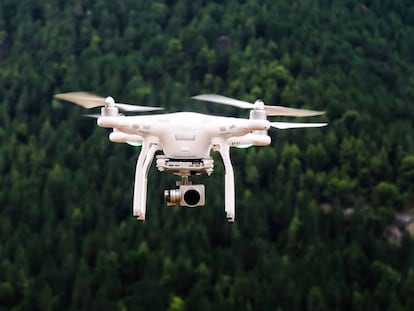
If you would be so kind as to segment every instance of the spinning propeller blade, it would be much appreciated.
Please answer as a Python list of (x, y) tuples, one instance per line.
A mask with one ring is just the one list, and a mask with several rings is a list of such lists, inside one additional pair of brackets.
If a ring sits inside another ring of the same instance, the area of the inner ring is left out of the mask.
[(154, 107), (133, 105), (120, 103), (115, 102), (112, 97), (106, 97), (106, 98), (98, 96), (97, 95), (85, 92), (71, 92), (67, 93), (56, 94), (54, 97), (59, 99), (74, 103), (88, 109), (101, 106), (113, 106), (117, 107), (121, 110), (131, 112), (141, 112), (159, 110), (164, 108), (158, 107)]
[(271, 126), (278, 129), (283, 129), (302, 128), (321, 127), (325, 126), (328, 124), (326, 123), (299, 123), (281, 122), (270, 122)]
[(217, 103), (222, 104), (229, 105), (237, 107), (244, 109), (254, 109), (253, 104), (243, 101), (216, 94), (203, 94), (201, 95), (193, 96), (192, 99)]
[(280, 106), (273, 106), (265, 105), (262, 101), (258, 100), (254, 103), (255, 104), (215, 94), (205, 94), (201, 95), (193, 96), (192, 99), (211, 102), (234, 106), (245, 109), (254, 109), (263, 110), (270, 116), (280, 116), (303, 117), (308, 117), (320, 115), (324, 114), (324, 112), (318, 111), (314, 111), (305, 109), (301, 109), (291, 108)]
[(83, 116), (85, 117), (99, 119), (97, 118), (101, 117), (101, 114), (84, 114)]

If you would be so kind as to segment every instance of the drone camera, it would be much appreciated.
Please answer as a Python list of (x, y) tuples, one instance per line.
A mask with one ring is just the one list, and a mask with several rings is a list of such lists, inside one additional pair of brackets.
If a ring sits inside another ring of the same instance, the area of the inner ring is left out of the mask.
[(180, 206), (196, 207), (199, 206), (203, 206), (205, 203), (205, 189), (204, 185), (180, 185), (178, 189), (172, 189), (164, 191), (164, 197), (166, 202), (168, 206), (172, 206), (177, 204), (178, 202)]

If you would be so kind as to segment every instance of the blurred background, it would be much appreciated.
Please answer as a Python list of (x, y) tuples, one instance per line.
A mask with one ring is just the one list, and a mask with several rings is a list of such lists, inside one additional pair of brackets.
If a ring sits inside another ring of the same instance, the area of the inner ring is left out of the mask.
[[(368, 310), (405, 310), (414, 309), (414, 196), (414, 2), (406, 0), (326, 1), (278, 0), (178, 1), (1, 0), (0, 5), (0, 310)], [(147, 221), (139, 224), (131, 215), (134, 173), (139, 147), (109, 143), (107, 130), (96, 127), (95, 120), (82, 117), (86, 110), (52, 98), (57, 93), (83, 90), (128, 103), (164, 107), (166, 112), (191, 111), (248, 118), (248, 112), (231, 107), (192, 101), (190, 96), (212, 92), (252, 102), (259, 97), (267, 104), (327, 111), (326, 115), (312, 120), (330, 122), (327, 128), (271, 132), (272, 144), (265, 148), (235, 149), (231, 152), (236, 181), (236, 223), (227, 224), (224, 212), (224, 170), (220, 157), (214, 154), (215, 170), (211, 176), (202, 175), (195, 180), (206, 185), (206, 206), (196, 209), (165, 206), (162, 191), (173, 187), (177, 178), (151, 167), (148, 186)]]

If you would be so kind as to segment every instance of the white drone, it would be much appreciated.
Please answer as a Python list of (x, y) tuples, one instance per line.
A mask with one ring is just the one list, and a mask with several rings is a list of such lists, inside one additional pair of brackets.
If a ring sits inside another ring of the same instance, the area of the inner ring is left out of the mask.
[(75, 103), (85, 108), (91, 108), (101, 106), (101, 114), (97, 116), (97, 126), (114, 129), (109, 136), (110, 141), (142, 146), (137, 162), (135, 178), (133, 208), (133, 215), (139, 220), (145, 220), (146, 211), (147, 183), (148, 172), (156, 151), (164, 152), (157, 156), (156, 165), (159, 171), (171, 172), (181, 177), (174, 189), (164, 191), (164, 197), (168, 205), (177, 205), (192, 207), (205, 205), (204, 185), (193, 185), (189, 180), (190, 175), (205, 173), (209, 175), (214, 171), (213, 160), (210, 154), (211, 150), (219, 152), (223, 161), (225, 170), (225, 209), (227, 220), (233, 223), (235, 219), (235, 198), (234, 173), (230, 158), (230, 147), (267, 146), (272, 141), (266, 130), (272, 127), (280, 129), (319, 127), (326, 126), (328, 123), (305, 123), (273, 122), (267, 121), (267, 116), (307, 117), (320, 115), (324, 112), (265, 105), (262, 100), (257, 100), (254, 104), (214, 94), (209, 94), (194, 96), (193, 99), (234, 106), (250, 110), (250, 119), (215, 116), (191, 112), (182, 112), (136, 116), (125, 116), (119, 113), (119, 110), (130, 112), (140, 112), (163, 109), (158, 107), (147, 107), (116, 103), (112, 97), (103, 98), (86, 92), (72, 92), (54, 95), (59, 99)]

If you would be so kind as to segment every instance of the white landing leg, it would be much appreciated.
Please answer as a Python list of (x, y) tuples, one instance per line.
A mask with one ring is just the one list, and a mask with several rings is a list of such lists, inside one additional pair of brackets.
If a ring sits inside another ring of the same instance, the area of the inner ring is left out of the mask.
[(149, 168), (151, 164), (155, 153), (158, 149), (158, 144), (144, 142), (139, 156), (137, 162), (135, 178), (134, 190), (133, 211), (133, 216), (137, 217), (138, 220), (143, 221), (145, 220), (146, 208), (147, 188), (148, 174)]
[(222, 158), (224, 164), (225, 170), (225, 209), (226, 215), (228, 222), (235, 222), (235, 192), (234, 177), (234, 173), (232, 165), (230, 158), (230, 146), (226, 143), (220, 143), (219, 148), (219, 152)]

